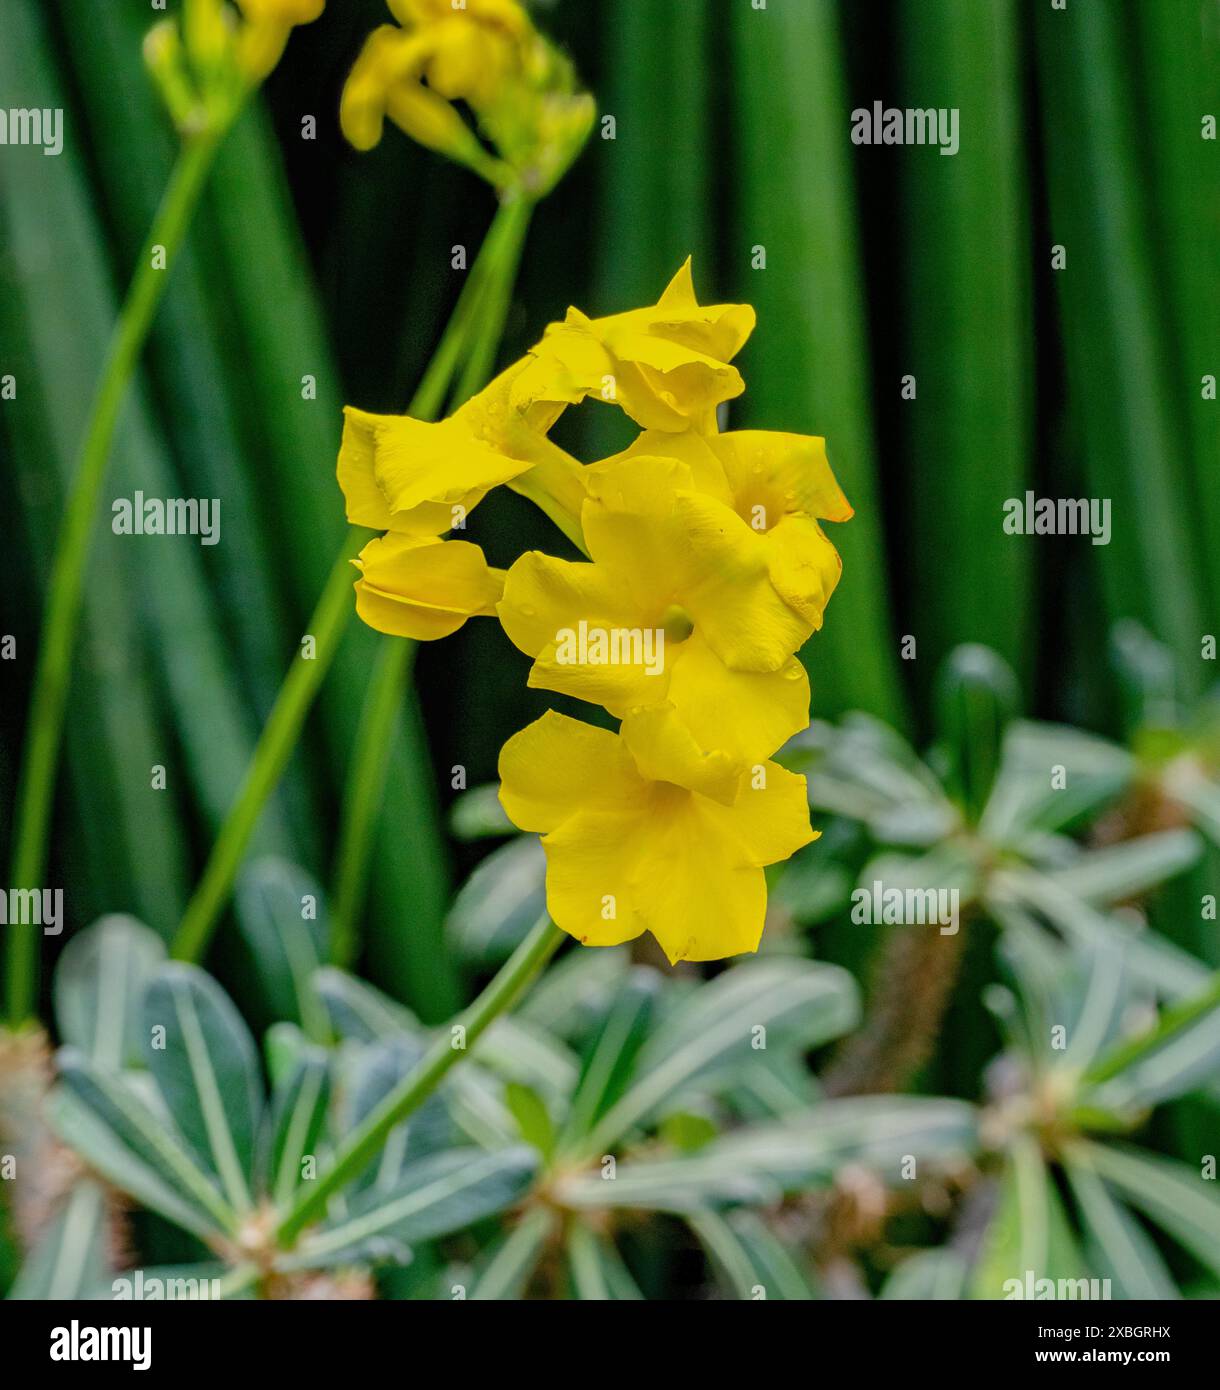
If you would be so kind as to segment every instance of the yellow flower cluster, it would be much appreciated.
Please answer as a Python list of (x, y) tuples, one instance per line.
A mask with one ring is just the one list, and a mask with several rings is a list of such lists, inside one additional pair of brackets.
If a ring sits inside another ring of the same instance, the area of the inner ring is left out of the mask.
[[(370, 35), (346, 83), (339, 115), (345, 136), (359, 150), (378, 144), (387, 117), (413, 139), (466, 165), (499, 189), (516, 188), (540, 198), (562, 175), (586, 139), (595, 113), (591, 96), (578, 90), (570, 63), (534, 27), (518, 0), (387, 0), (398, 25), (382, 25)], [(475, 129), (464, 120), (454, 103), (461, 102), (474, 115)]]
[(145, 61), (178, 128), (188, 135), (223, 129), (233, 119), (246, 95), (267, 77), (278, 64), (292, 28), (315, 21), (323, 12), (325, 0), (233, 0), (235, 11), (223, 0), (184, 0), (180, 18), (165, 18), (148, 31), (144, 47)]
[[(548, 908), (557, 925), (588, 945), (613, 945), (651, 930), (671, 961), (719, 958), (758, 947), (766, 906), (764, 869), (812, 840), (804, 781), (770, 760), (778, 747), (808, 723), (809, 681), (795, 653), (820, 624), (842, 566), (819, 522), (847, 520), (853, 514), (831, 471), (821, 438), (763, 431), (718, 431), (716, 408), (745, 389), (732, 360), (755, 325), (749, 306), (698, 304), (688, 260), (654, 306), (594, 320), (572, 308), (528, 353), (446, 421), (433, 424), (348, 409), (338, 468), (349, 521), (386, 532), (361, 554), (356, 604), (364, 620), (385, 633), (424, 639), (452, 633), (470, 616), (496, 613), (510, 639), (534, 660), (529, 683), (600, 705), (621, 722), (617, 734), (551, 712), (509, 740), (500, 758), (501, 800), (516, 825), (545, 836)], [(470, 542), (438, 539), (501, 483), (542, 504), (589, 559), (572, 562), (532, 550), (501, 573)], [(634, 444), (616, 456), (585, 466), (546, 437), (566, 407), (588, 399), (616, 404), (642, 429)]]

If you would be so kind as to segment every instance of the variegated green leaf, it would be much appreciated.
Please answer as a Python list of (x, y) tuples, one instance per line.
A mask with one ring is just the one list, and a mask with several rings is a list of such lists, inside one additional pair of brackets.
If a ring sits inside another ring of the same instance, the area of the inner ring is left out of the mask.
[(160, 967), (148, 985), (144, 1005), (145, 1029), (153, 1044), (148, 1054), (149, 1068), (177, 1129), (201, 1162), (218, 1177), (230, 1204), (239, 1211), (253, 1205), (252, 1178), (256, 1139), (262, 1106), (261, 1079), (255, 1045), (241, 1017), (224, 991), (202, 969), (176, 962)]
[(51, 1096), (50, 1119), (59, 1137), (118, 1188), (202, 1239), (236, 1228), (236, 1216), (210, 1176), (198, 1166), (192, 1154), (168, 1128), (163, 1117), (149, 1108), (120, 1077), (98, 1070), (81, 1052), (65, 1047), (57, 1056), (61, 1084)]

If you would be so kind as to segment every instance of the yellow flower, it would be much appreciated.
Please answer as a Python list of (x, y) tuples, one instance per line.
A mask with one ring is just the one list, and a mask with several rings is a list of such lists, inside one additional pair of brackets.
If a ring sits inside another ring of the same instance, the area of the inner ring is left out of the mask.
[(521, 828), (542, 833), (547, 862), (547, 906), (556, 924), (586, 945), (615, 945), (650, 930), (671, 961), (717, 959), (758, 948), (767, 904), (764, 865), (781, 861), (817, 836), (810, 828), (804, 779), (768, 761), (755, 771), (736, 773), (723, 754), (702, 755), (664, 705), (632, 716), (617, 735), (550, 712), (509, 740), (500, 755), (501, 800), (509, 817)]
[(278, 63), (293, 27), (313, 22), (323, 13), (325, 0), (235, 0), (245, 20), (238, 37), (238, 63), (246, 76), (256, 82), (266, 77)]
[(357, 614), (370, 626), (383, 633), (420, 640), (433, 640), (453, 634), (472, 615), (493, 615), (503, 586), (503, 571), (489, 567), (479, 546), (465, 541), (444, 541), (434, 538), (415, 538), (393, 533), (370, 541), (354, 564), (362, 573), (355, 586)]
[(689, 257), (654, 306), (594, 319), (571, 307), (562, 323), (551, 324), (541, 342), (530, 351), (531, 365), (515, 383), (515, 402), (520, 406), (550, 405), (555, 419), (566, 406), (590, 397), (616, 403), (643, 428), (660, 430), (715, 429), (715, 407), (744, 391), (742, 377), (730, 363), (754, 329), (755, 313), (749, 305), (699, 305), (695, 295)]
[(344, 135), (355, 148), (366, 151), (379, 143), (387, 116), (414, 140), (464, 164), (499, 188), (510, 183), (510, 171), (487, 152), (445, 96), (423, 82), (437, 49), (434, 36), (418, 35), (386, 25), (371, 32), (345, 84), (340, 104), (340, 122)]
[[(471, 0), (456, 9), (448, 0), (391, 0), (390, 8), (404, 27), (382, 26), (371, 34), (349, 77), (341, 101), (340, 122), (348, 141), (361, 150), (377, 145), (387, 116), (413, 139), (465, 164), (501, 190), (518, 184), (539, 197), (559, 178), (586, 139), (594, 114), (591, 98), (577, 91), (571, 66), (534, 28), (518, 0)], [(461, 101), (469, 109), (499, 158), (489, 153), (452, 103)]]
[(246, 97), (277, 65), (293, 27), (315, 21), (323, 12), (325, 0), (234, 0), (242, 17), (239, 24), (224, 0), (184, 0), (181, 17), (162, 20), (147, 33), (144, 46), (144, 60), (180, 132), (193, 134), (206, 129), (223, 129), (235, 118)]
[(754, 430), (716, 433), (645, 431), (625, 452), (590, 468), (590, 477), (623, 459), (646, 455), (677, 459), (689, 466), (696, 489), (727, 504), (763, 541), (771, 583), (782, 598), (816, 630), (821, 627), (825, 608), (841, 575), (841, 559), (817, 521), (845, 522), (854, 514), (829, 465), (823, 437)]
[(347, 519), (351, 524), (418, 537), (434, 536), (464, 523), (465, 516), (494, 488), (532, 467), (531, 461), (511, 457), (490, 443), (485, 415), (486, 397), (479, 395), (441, 422), (425, 422), (406, 416), (372, 414), (347, 406), (336, 474), (346, 502)]
[(771, 583), (766, 542), (722, 501), (695, 490), (690, 468), (682, 460), (637, 456), (586, 469), (588, 496), (582, 511), (583, 532), (593, 563), (567, 562), (536, 552), (525, 553), (509, 570), (498, 616), (512, 641), (535, 660), (529, 684), (590, 700), (622, 718), (637, 707), (669, 701), (696, 743), (703, 749), (723, 749), (745, 760), (769, 755), (808, 722), (809, 686), (803, 667), (792, 655), (813, 630), (809, 618), (793, 608)]

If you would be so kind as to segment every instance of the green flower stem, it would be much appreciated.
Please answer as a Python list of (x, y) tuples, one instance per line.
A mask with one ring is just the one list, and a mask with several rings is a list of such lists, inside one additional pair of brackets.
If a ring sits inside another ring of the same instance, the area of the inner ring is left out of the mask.
[(491, 378), (502, 337), (523, 248), (534, 206), (533, 199), (520, 194), (500, 206), (489, 240), (494, 236), (493, 258), (481, 303), (479, 319), (455, 393), (458, 401), (463, 402), (474, 396)]
[(451, 1068), (469, 1052), (491, 1023), (515, 1001), (523, 987), (547, 962), (566, 936), (544, 915), (477, 999), (441, 1031), (416, 1068), (407, 1075), (344, 1141), (327, 1170), (315, 1181), (305, 1185), (277, 1229), (277, 1239), (282, 1246), (290, 1246), (306, 1224), (323, 1212), (328, 1198), (357, 1176), (384, 1144), (391, 1130), (408, 1118), (434, 1091)]
[[(40, 886), (47, 863), (47, 840), (72, 659), (90, 539), (120, 410), (168, 280), (201, 194), (223, 131), (211, 130), (185, 140), (139, 262), (110, 343), (89, 418), (77, 474), (61, 526), (51, 576), (31, 696), (25, 759), (19, 788), (10, 886), (31, 889)], [(6, 990), (8, 1018), (16, 1026), (32, 1015), (37, 989), (38, 961), (35, 928), (9, 925)], [(164, 247), (164, 269), (153, 268), (153, 247)]]
[[(186, 909), (171, 949), (175, 958), (197, 962), (206, 949), (229, 894), (260, 813), (279, 780), (354, 609), (351, 599), (351, 561), (367, 537), (355, 530), (345, 540), (307, 630), (316, 640), (312, 659), (298, 652), (261, 734), (244, 781), (220, 831), (200, 881)], [(352, 776), (345, 794), (336, 900), (338, 911), (332, 933), (332, 956), (352, 957), (357, 949), (354, 923), (362, 898), (377, 809), (384, 786), (384, 750), (392, 731), (413, 643), (390, 638), (396, 649), (379, 662), (362, 718)], [(419, 419), (435, 419), (444, 406), (450, 383), (479, 321), (484, 295), (508, 264), (514, 274), (517, 256), (502, 257), (499, 247), (520, 216), (508, 202), (501, 206), (408, 412)]]
[[(359, 951), (358, 916), (363, 905), (378, 814), (382, 803), (390, 747), (416, 644), (403, 638), (386, 637), (366, 696), (344, 799), (333, 893), (330, 962), (349, 967)], [(465, 365), (454, 398), (460, 403), (472, 397), (491, 378), (534, 202), (521, 196), (501, 204), (438, 349), (407, 412), (426, 420), (439, 414), (454, 371), (465, 354)]]
[(178, 960), (197, 961), (204, 952), (229, 893), (261, 811), (280, 778), (301, 731), (310, 707), (333, 658), (351, 612), (351, 561), (366, 540), (366, 532), (355, 530), (347, 538), (306, 629), (315, 642), (311, 658), (298, 651), (260, 736), (239, 793), (220, 830), (202, 876), (188, 904), (172, 944), (172, 955)]
[(377, 816), (381, 806), (392, 745), (404, 691), (417, 645), (408, 639), (385, 637), (382, 641), (376, 667), (370, 682), (357, 732), (352, 768), (345, 790), (331, 912), (330, 963), (346, 969), (354, 963), (359, 947), (357, 916), (362, 908)]

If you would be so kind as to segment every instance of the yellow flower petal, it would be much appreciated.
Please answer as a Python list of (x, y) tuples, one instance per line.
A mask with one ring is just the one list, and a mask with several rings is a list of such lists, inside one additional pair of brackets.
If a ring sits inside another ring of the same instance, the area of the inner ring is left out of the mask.
[(355, 563), (363, 575), (356, 585), (357, 612), (366, 623), (380, 631), (417, 640), (431, 640), (452, 634), (471, 616), (492, 614), (502, 591), (503, 573), (488, 567), (480, 547), (469, 542), (411, 538), (393, 533), (369, 542)]
[(506, 741), (499, 757), (500, 799), (511, 820), (522, 829), (543, 832), (553, 830), (582, 809), (606, 812), (630, 810), (637, 806), (646, 789), (625, 746), (617, 735), (551, 711)]
[(338, 479), (345, 496), (349, 522), (416, 536), (433, 536), (454, 526), (494, 487), (520, 475), (532, 466), (529, 461), (512, 458), (486, 443), (476, 432), (477, 410), (474, 401), (447, 420), (430, 424), (407, 416), (377, 415), (347, 407), (338, 463)]
[(802, 663), (793, 656), (776, 672), (747, 672), (728, 669), (697, 632), (671, 656), (667, 655), (668, 681), (666, 695), (701, 748), (718, 749), (747, 764), (769, 756), (809, 724), (810, 684)]
[(732, 806), (725, 808), (710, 802), (703, 802), (700, 809), (706, 818), (715, 822), (740, 845), (751, 863), (762, 866), (786, 860), (799, 849), (821, 836), (810, 827), (806, 779), (770, 760), (744, 780), (739, 796)]
[(816, 522), (802, 516), (787, 516), (764, 537), (770, 579), (777, 593), (816, 630), (822, 626), (824, 611), (842, 574), (842, 559)]
[(720, 460), (734, 499), (735, 510), (751, 524), (760, 510), (765, 530), (777, 524), (785, 515), (795, 513), (837, 522), (848, 521), (854, 514), (828, 463), (824, 438), (769, 431), (732, 431), (709, 437), (708, 444)]
[(554, 690), (602, 705), (618, 715), (633, 705), (665, 697), (663, 638), (657, 640), (655, 628), (647, 626), (646, 615), (603, 567), (560, 560), (536, 552), (527, 552), (510, 567), (498, 613), (507, 634), (518, 648), (536, 659), (530, 675), (530, 686)]
[(723, 504), (693, 491), (689, 471), (679, 462), (638, 457), (624, 460), (588, 479), (590, 498), (582, 512), (582, 525), (592, 559), (605, 565), (637, 594), (643, 592), (664, 604), (677, 603), (688, 611), (698, 632), (728, 667), (739, 670), (778, 671), (813, 631), (812, 625), (782, 599), (771, 583), (763, 538)]
[(649, 781), (669, 783), (730, 806), (736, 800), (743, 764), (719, 749), (707, 751), (699, 745), (673, 705), (667, 702), (633, 710), (623, 718), (621, 734), (642, 777)]
[(738, 371), (729, 364), (754, 327), (754, 310), (744, 305), (699, 306), (692, 290), (689, 259), (655, 306), (592, 320), (572, 307), (561, 324), (552, 325), (531, 354), (533, 363), (515, 385), (515, 399), (522, 409), (540, 404), (565, 405), (589, 398), (615, 402), (644, 429), (681, 430), (690, 426), (713, 429), (715, 406), (740, 394), (745, 387)]

